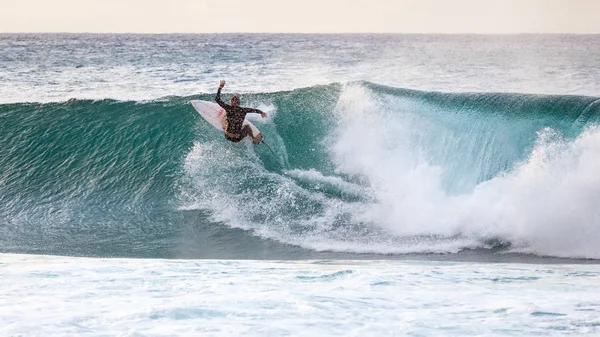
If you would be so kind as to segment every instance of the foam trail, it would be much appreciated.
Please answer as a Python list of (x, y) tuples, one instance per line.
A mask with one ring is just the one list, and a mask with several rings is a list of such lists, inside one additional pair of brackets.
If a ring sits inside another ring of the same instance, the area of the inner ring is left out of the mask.
[(285, 171), (284, 173), (295, 178), (313, 183), (319, 185), (324, 185), (322, 186), (330, 185), (335, 187), (341, 190), (342, 192), (358, 196), (362, 196), (366, 193), (365, 188), (359, 185), (347, 182), (340, 177), (334, 176), (326, 176), (319, 172), (313, 169), (307, 170), (308, 171), (295, 169), (293, 170)]

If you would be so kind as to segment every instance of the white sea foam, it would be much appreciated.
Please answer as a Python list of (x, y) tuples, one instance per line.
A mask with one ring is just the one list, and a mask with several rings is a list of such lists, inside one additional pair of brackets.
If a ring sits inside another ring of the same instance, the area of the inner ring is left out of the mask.
[(442, 181), (445, 167), (432, 165), (423, 154), (428, 151), (425, 145), (411, 137), (411, 129), (416, 128), (410, 116), (403, 116), (400, 110), (392, 119), (374, 97), (364, 87), (352, 86), (343, 93), (338, 108), (343, 121), (332, 150), (340, 172), (366, 177), (377, 201), (354, 213), (357, 219), (379, 225), (400, 236), (413, 235), (463, 236), (478, 242), (495, 239), (512, 243), (515, 251), (554, 256), (569, 257), (600, 258), (600, 174), (600, 128), (591, 127), (573, 140), (566, 139), (552, 129), (541, 130), (531, 153), (523, 162), (489, 180), (473, 186), (471, 190), (459, 195), (448, 193)]
[(566, 265), (482, 264), (437, 262), (371, 261), (281, 261), (171, 260), (99, 259), (2, 254), (0, 258), (0, 336), (108, 336), (261, 335), (339, 336), (358, 335), (380, 336), (395, 335), (517, 335), (598, 334), (600, 295), (592, 290), (600, 279), (600, 267), (596, 265)]

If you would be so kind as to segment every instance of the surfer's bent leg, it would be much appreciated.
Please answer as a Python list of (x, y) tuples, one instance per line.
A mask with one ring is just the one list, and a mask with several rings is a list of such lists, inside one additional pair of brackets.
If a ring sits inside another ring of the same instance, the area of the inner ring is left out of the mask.
[(253, 143), (255, 144), (259, 144), (262, 140), (262, 135), (260, 132), (256, 135), (255, 136), (252, 129), (249, 125), (245, 125), (242, 130), (242, 134), (245, 138), (248, 134), (251, 138)]
[(249, 135), (251, 138), (255, 138), (254, 137), (251, 127), (248, 125), (244, 125), (241, 132), (242, 138), (243, 138)]

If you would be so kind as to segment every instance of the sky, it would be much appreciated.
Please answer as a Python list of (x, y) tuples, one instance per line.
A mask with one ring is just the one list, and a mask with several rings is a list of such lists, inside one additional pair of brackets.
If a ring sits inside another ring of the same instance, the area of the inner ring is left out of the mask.
[(532, 33), (600, 33), (600, 0), (0, 0), (0, 32), (71, 32), (94, 33), (229, 33), (233, 32), (272, 33), (468, 33), (491, 34)]

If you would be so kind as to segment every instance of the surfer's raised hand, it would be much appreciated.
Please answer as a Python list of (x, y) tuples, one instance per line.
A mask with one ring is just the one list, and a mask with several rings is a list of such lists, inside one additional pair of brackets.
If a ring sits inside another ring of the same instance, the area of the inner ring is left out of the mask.
[(225, 80), (221, 80), (220, 83), (220, 88), (223, 88), (225, 86), (226, 82)]
[(262, 118), (266, 118), (267, 116), (268, 115), (264, 112), (261, 112), (261, 116)]

